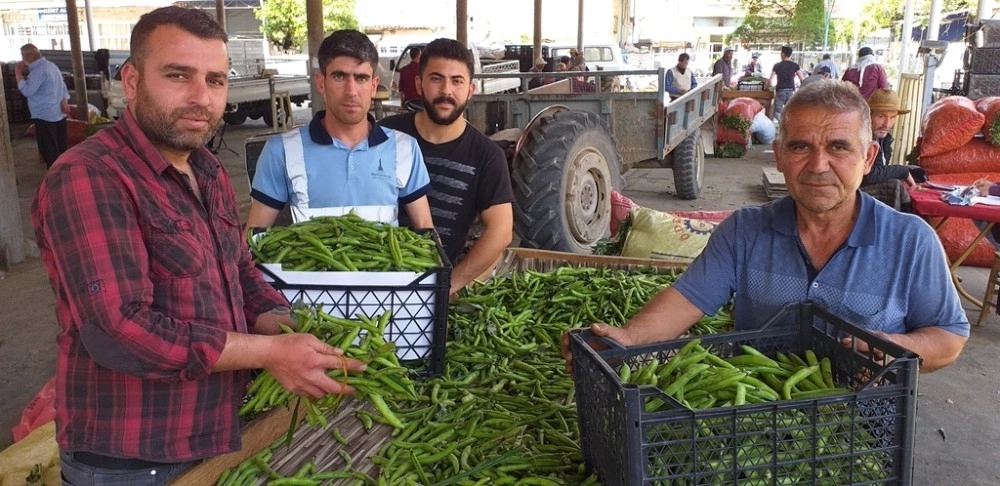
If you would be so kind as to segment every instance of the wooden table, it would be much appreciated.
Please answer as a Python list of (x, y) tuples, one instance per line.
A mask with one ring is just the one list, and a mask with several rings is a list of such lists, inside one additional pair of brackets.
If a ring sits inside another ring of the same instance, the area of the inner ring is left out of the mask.
[(754, 99), (761, 103), (765, 109), (765, 113), (769, 118), (773, 118), (773, 100), (774, 94), (772, 90), (750, 91), (741, 91), (734, 89), (724, 89), (722, 92), (722, 101), (729, 101), (736, 98), (749, 98)]
[(977, 245), (991, 230), (995, 224), (1000, 223), (1000, 207), (987, 205), (965, 206), (952, 205), (940, 200), (944, 191), (929, 189), (920, 186), (909, 191), (914, 212), (930, 222), (932, 218), (941, 218), (932, 226), (937, 233), (949, 218), (969, 219), (970, 221), (982, 221), (986, 223), (976, 237), (950, 265), (950, 269), (953, 282), (959, 294), (975, 306), (982, 312), (984, 308), (984, 303), (970, 294), (964, 288), (956, 272)]

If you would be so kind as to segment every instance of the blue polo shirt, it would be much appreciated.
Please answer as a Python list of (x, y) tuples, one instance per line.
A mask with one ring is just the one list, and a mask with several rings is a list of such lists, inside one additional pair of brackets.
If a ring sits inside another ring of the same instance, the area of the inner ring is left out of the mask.
[(797, 232), (795, 201), (787, 197), (762, 206), (742, 208), (721, 223), (712, 235), (705, 250), (675, 283), (675, 288), (704, 313), (713, 314), (735, 294), (735, 323), (740, 330), (758, 328), (787, 303), (812, 300), (842, 319), (866, 329), (898, 334), (924, 327), (934, 326), (964, 337), (969, 335), (970, 326), (951, 279), (944, 251), (932, 229), (917, 216), (897, 212), (864, 193), (858, 192), (861, 203), (858, 219), (846, 242), (818, 273), (812, 271)]
[[(430, 179), (416, 140), (402, 132), (382, 127), (369, 115), (369, 121), (373, 126), (368, 138), (352, 148), (331, 137), (322, 124), (325, 110), (316, 114), (308, 126), (299, 127), (305, 163), (305, 174), (308, 181), (308, 207), (313, 208), (354, 207), (358, 206), (396, 208), (398, 204), (408, 204), (425, 195), (430, 190)], [(287, 204), (298, 205), (286, 162), (282, 136), (275, 136), (267, 141), (257, 163), (257, 170), (252, 183), (251, 198), (280, 211)]]

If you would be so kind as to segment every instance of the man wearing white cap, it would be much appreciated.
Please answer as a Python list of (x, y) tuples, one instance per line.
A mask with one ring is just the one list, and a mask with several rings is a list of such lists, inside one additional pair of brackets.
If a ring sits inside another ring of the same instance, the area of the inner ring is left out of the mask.
[(862, 47), (858, 53), (858, 61), (848, 69), (844, 74), (843, 81), (847, 81), (856, 85), (867, 101), (877, 90), (890, 88), (885, 69), (877, 63), (871, 47)]
[(723, 55), (713, 66), (713, 70), (712, 75), (721, 74), (723, 78), (723, 84), (725, 88), (732, 88), (732, 62), (734, 49), (728, 47), (724, 49)]

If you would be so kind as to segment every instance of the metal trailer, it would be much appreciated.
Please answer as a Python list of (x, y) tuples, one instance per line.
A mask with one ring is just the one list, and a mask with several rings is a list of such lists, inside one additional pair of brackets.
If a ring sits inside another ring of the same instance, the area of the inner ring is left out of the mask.
[[(640, 71), (591, 71), (584, 74), (591, 83), (571, 79), (582, 73), (542, 73), (494, 74), (490, 77), (511, 77), (520, 79), (521, 88), (518, 92), (476, 95), (467, 103), (466, 116), (475, 127), (488, 135), (511, 128), (521, 129), (510, 160), (515, 199), (515, 227), (524, 247), (591, 254), (591, 246), (609, 233), (612, 189), (621, 189), (624, 172), (635, 166), (673, 168), (676, 195), (682, 199), (697, 199), (702, 188), (705, 154), (714, 139), (714, 121), (722, 91), (721, 75), (702, 80), (697, 88), (672, 101), (664, 89), (665, 69)], [(648, 91), (617, 91), (618, 77), (630, 80), (657, 77)], [(535, 77), (557, 78), (554, 82), (528, 91), (528, 83)]]
[[(254, 120), (262, 118), (268, 126), (286, 126), (291, 117), (289, 104), (300, 105), (310, 98), (311, 91), (311, 82), (309, 76), (300, 75), (286, 76), (279, 75), (269, 76), (230, 76), (227, 94), (227, 106), (223, 117), (228, 125), (241, 125), (249, 118)], [(107, 112), (110, 118), (118, 118), (125, 109), (126, 101), (121, 81), (121, 74), (119, 69), (106, 85), (104, 90), (107, 101)], [(288, 104), (276, 99), (276, 95), (287, 95)]]

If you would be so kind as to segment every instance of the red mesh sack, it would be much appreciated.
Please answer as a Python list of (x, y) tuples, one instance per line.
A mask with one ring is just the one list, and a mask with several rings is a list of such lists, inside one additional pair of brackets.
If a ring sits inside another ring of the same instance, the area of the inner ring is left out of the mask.
[(717, 146), (726, 143), (730, 143), (746, 145), (749, 143), (749, 133), (743, 133), (737, 130), (721, 127), (717, 130), (716, 137)]
[(629, 215), (632, 209), (638, 207), (631, 199), (613, 190), (611, 197), (611, 207), (610, 230), (612, 238), (617, 234), (619, 226)]
[(983, 127), (985, 116), (977, 110), (975, 104), (967, 98), (960, 96), (950, 96), (935, 103), (924, 117), (922, 123), (923, 141), (921, 145), (921, 156), (930, 157), (954, 150), (969, 142)]
[(726, 116), (738, 116), (744, 119), (752, 122), (753, 118), (764, 109), (762, 104), (754, 99), (742, 97), (731, 100), (728, 107), (724, 112)]
[[(968, 219), (950, 218), (939, 230), (939, 236), (950, 261), (957, 259), (979, 233), (979, 229), (974, 226)], [(933, 182), (944, 184), (969, 185), (978, 180), (984, 178), (993, 181), (1000, 181), (1000, 172), (974, 172), (961, 174), (945, 174), (933, 177)], [(975, 246), (973, 251), (962, 265), (990, 268), (992, 266), (995, 247), (985, 238)], [(939, 219), (935, 218), (931, 223), (935, 225)]]
[(717, 224), (720, 223), (734, 212), (730, 210), (724, 210), (722, 211), (701, 211), (679, 212), (673, 212), (671, 213), (681, 218), (705, 221)]
[(984, 114), (985, 120), (981, 131), (987, 142), (996, 147), (1000, 147), (1000, 97), (988, 97), (977, 100), (975, 104), (978, 111)]
[(954, 150), (934, 156), (920, 156), (919, 165), (930, 175), (957, 174), (964, 174), (976, 172), (1000, 172), (1000, 148), (991, 145), (982, 139), (974, 138), (962, 146)]
[(56, 414), (55, 407), (55, 377), (52, 377), (42, 388), (38, 393), (25, 408), (18, 424), (12, 428), (12, 433), (14, 442), (19, 441), (30, 434), (30, 432), (53, 420)]

